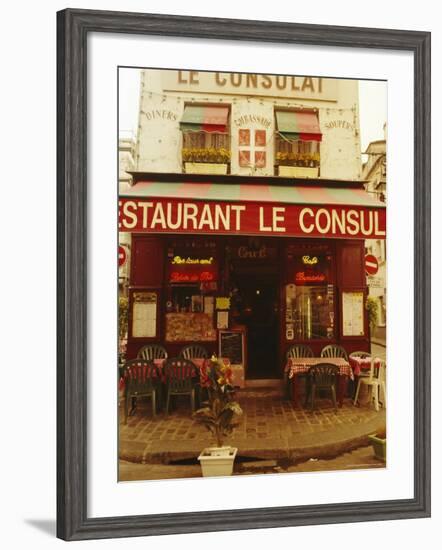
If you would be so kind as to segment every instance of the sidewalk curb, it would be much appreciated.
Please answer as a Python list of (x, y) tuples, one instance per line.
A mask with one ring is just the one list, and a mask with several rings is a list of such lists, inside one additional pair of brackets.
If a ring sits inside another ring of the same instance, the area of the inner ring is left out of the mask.
[[(374, 419), (361, 425), (359, 430), (354, 426), (354, 433), (349, 437), (348, 432), (348, 427), (327, 432), (316, 432), (298, 436), (294, 435), (283, 438), (262, 440), (258, 439), (246, 440), (233, 437), (228, 444), (239, 448), (238, 456), (262, 459), (287, 459), (293, 463), (310, 459), (330, 458), (369, 444), (368, 436), (384, 429), (386, 424), (385, 411), (381, 410)], [(129, 441), (123, 443), (119, 458), (129, 462), (144, 464), (169, 464), (174, 461), (197, 458), (205, 443), (199, 440), (180, 441), (170, 440), (152, 441), (148, 443)], [(318, 439), (322, 441), (318, 446)]]

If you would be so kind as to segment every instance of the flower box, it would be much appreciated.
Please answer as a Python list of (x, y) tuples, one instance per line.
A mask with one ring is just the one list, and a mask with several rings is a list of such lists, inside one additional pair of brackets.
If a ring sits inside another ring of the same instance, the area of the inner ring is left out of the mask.
[(227, 174), (228, 168), (228, 164), (208, 163), (189, 162), (185, 162), (185, 172), (192, 174), (204, 174), (223, 175)]
[(279, 165), (278, 170), (278, 175), (282, 177), (305, 178), (319, 178), (319, 167), (311, 167), (291, 166)]

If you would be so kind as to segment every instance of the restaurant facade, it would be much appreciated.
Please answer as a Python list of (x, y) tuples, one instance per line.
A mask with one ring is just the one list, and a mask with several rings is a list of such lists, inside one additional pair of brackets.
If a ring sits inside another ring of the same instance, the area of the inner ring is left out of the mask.
[(119, 232), (130, 238), (129, 303), (127, 358), (135, 357), (142, 346), (154, 343), (165, 347), (170, 357), (177, 356), (185, 345), (200, 344), (211, 354), (230, 357), (241, 385), (255, 379), (282, 379), (288, 349), (294, 344), (307, 344), (317, 356), (327, 344), (340, 344), (349, 353), (355, 350), (370, 351), (370, 337), (366, 304), (367, 288), (364, 264), (365, 239), (386, 239), (386, 206), (366, 193), (360, 177), (361, 173), (357, 82), (305, 77), (147, 70), (142, 72), (140, 112), (132, 186), (119, 192)]

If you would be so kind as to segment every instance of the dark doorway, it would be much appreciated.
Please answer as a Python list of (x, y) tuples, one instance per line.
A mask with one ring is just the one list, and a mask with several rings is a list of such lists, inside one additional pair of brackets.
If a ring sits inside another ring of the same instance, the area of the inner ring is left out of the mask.
[(239, 293), (241, 297), (241, 323), (247, 327), (247, 352), (248, 356), (246, 377), (249, 379), (279, 378), (279, 347), (278, 342), (279, 328), (279, 298), (278, 294), (279, 280), (277, 273), (272, 270), (261, 270), (256, 269), (252, 276), (241, 277), (241, 273), (237, 273), (237, 282)]

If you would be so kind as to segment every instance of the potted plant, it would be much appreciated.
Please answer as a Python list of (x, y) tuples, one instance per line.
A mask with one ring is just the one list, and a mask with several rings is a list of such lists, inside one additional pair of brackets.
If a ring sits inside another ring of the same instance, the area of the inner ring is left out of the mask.
[(384, 430), (378, 433), (368, 436), (374, 451), (375, 457), (382, 461), (386, 462), (386, 444), (387, 446), (386, 431)]
[(368, 317), (371, 334), (374, 335), (375, 330), (378, 322), (379, 308), (377, 299), (371, 296), (368, 296), (366, 302), (366, 309), (368, 312)]
[(198, 457), (204, 477), (215, 476), (224, 476), (231, 475), (233, 470), (233, 463), (238, 449), (223, 445), (225, 437), (231, 434), (236, 426), (235, 417), (242, 414), (242, 410), (239, 404), (233, 398), (234, 391), (232, 385), (232, 370), (229, 365), (212, 355), (208, 365), (201, 372), (201, 387), (207, 391), (208, 399), (204, 406), (194, 413), (195, 420), (209, 430), (215, 439), (216, 447), (206, 447)]

